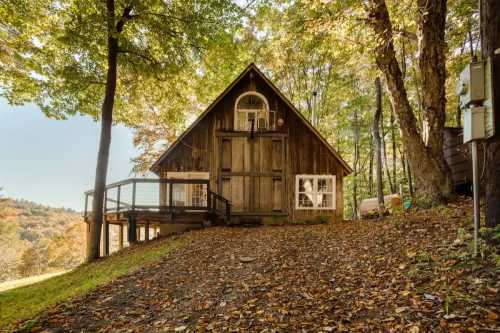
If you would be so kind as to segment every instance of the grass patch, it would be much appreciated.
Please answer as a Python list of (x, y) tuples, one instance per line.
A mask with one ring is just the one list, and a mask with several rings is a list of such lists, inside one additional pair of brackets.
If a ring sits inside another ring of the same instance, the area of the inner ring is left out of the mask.
[(31, 285), (13, 289), (0, 293), (0, 331), (13, 329), (15, 322), (32, 318), (48, 307), (78, 296), (84, 295), (100, 286), (104, 285), (121, 276), (135, 272), (141, 268), (152, 264), (173, 250), (182, 246), (182, 241), (178, 239), (169, 239), (156, 241), (140, 246), (131, 247), (90, 264), (81, 265), (72, 271)]

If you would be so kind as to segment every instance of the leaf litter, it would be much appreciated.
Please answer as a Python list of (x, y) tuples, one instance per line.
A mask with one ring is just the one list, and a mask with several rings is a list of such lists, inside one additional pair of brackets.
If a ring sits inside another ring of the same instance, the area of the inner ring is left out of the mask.
[(86, 295), (49, 309), (40, 316), (31, 330), (35, 332), (93, 331), (98, 332), (473, 332), (499, 332), (500, 286), (499, 269), (490, 259), (475, 260), (463, 255), (468, 244), (456, 244), (458, 227), (471, 232), (470, 201), (461, 201), (446, 207), (404, 213), (381, 220), (339, 222), (326, 225), (243, 228), (214, 227), (184, 234), (185, 246), (165, 256), (160, 262), (117, 280)]

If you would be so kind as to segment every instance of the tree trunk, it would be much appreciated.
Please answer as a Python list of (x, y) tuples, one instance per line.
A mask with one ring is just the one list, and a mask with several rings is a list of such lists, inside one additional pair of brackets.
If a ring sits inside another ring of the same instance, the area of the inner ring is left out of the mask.
[(358, 175), (359, 153), (359, 143), (360, 131), (359, 126), (358, 111), (355, 107), (353, 117), (354, 117), (353, 121), (354, 129), (354, 152), (353, 173), (353, 177), (354, 175), (353, 182), (353, 219), (358, 219), (358, 208), (357, 191)]
[(376, 109), (373, 121), (373, 129), (372, 129), (375, 146), (376, 175), (377, 197), (378, 198), (379, 216), (385, 212), (384, 198), (383, 189), (383, 181), (382, 176), (383, 172), (382, 167), (382, 158), (381, 147), (382, 143), (379, 131), (380, 127), (380, 120), (382, 112), (382, 96), (380, 79), (378, 77), (375, 81), (376, 97)]
[(446, 63), (445, 52), (446, 48), (445, 37), (445, 29), (447, 9), (447, 0), (418, 0), (417, 3), (419, 12), (418, 19), (418, 46), (419, 52), (418, 63), (422, 88), (422, 107), (424, 112), (423, 116), (428, 128), (428, 139), (427, 146), (430, 151), (430, 155), (442, 170), (448, 182), (447, 186), (450, 193), (452, 188), (451, 172), (444, 157), (443, 148), (443, 141), (444, 129), (446, 118)]
[(371, 135), (370, 138), (370, 144), (369, 163), (369, 171), (368, 184), (368, 188), (370, 196), (371, 198), (373, 195), (373, 175), (374, 155), (374, 150), (373, 148), (374, 144), (373, 139), (373, 135)]
[(383, 112), (382, 111), (380, 123), (381, 125), (381, 133), (382, 133), (381, 137), (382, 141), (383, 161), (383, 165), (384, 165), (387, 177), (387, 180), (389, 184), (389, 188), (391, 193), (395, 193), (394, 185), (392, 179), (391, 172), (388, 164), (387, 153), (387, 147), (385, 137), (385, 129), (383, 116)]
[(493, 227), (500, 225), (500, 131), (500, 18), (498, 14), (500, 11), (500, 1), (496, 0), (482, 0), (481, 12), (482, 14), (481, 21), (482, 47), (483, 59), (490, 57), (492, 61), (491, 66), (492, 72), (493, 102), (495, 115), (494, 119), (496, 132), (495, 136), (487, 140), (486, 151), (486, 172), (485, 193), (486, 209), (485, 207), (486, 226)]
[(394, 111), (392, 105), (391, 106), (391, 110), (390, 119), (391, 129), (392, 153), (392, 180), (394, 184), (395, 188), (397, 184), (397, 152), (396, 141), (395, 126), (396, 126), (395, 122)]
[[(385, 77), (390, 99), (396, 114), (401, 130), (405, 151), (412, 166), (419, 166), (412, 169), (417, 182), (418, 196), (426, 201), (437, 202), (442, 202), (451, 194), (452, 186), (449, 169), (443, 157), (443, 151), (436, 148), (442, 143), (442, 132), (438, 134), (432, 133), (433, 137), (438, 138), (439, 142), (431, 147), (426, 147), (418, 131), (416, 119), (409, 101), (402, 77), (401, 71), (395, 54), (392, 36), (392, 27), (386, 5), (384, 0), (371, 0), (368, 7), (369, 23), (376, 35), (375, 55), (377, 65)], [(430, 125), (432, 130), (440, 130), (440, 115), (431, 118), (439, 123)], [(423, 29), (428, 29), (427, 24)]]
[(89, 232), (87, 239), (87, 246), (86, 261), (91, 262), (98, 258), (100, 254), (99, 247), (100, 247), (101, 227), (103, 220), (103, 203), (105, 189), (111, 139), (112, 121), (112, 117), (117, 78), (117, 68), (118, 40), (115, 35), (114, 16), (114, 0), (107, 0), (107, 4), (108, 30), (108, 44), (107, 59), (108, 65), (105, 92), (101, 113), (101, 129), (95, 179), (92, 209)]

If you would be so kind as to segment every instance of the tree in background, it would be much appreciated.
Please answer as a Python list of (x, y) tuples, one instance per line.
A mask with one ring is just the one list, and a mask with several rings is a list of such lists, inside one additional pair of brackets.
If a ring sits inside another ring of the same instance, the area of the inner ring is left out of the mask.
[(384, 75), (390, 97), (399, 122), (405, 149), (419, 186), (417, 188), (421, 197), (431, 201), (441, 201), (451, 194), (452, 186), (450, 171), (444, 159), (442, 147), (446, 100), (444, 94), (445, 73), (444, 42), (446, 11), (446, 1), (418, 1), (419, 17), (418, 21), (419, 41), (419, 67), (422, 84), (422, 103), (425, 125), (423, 129), (425, 135), (421, 135), (418, 130), (416, 118), (409, 100), (394, 47), (392, 23), (384, 0), (372, 0), (367, 7), (368, 15), (368, 22), (375, 34), (375, 55), (377, 66)]
[[(2, 95), (12, 103), (20, 104), (28, 102), (37, 103), (48, 116), (63, 118), (76, 113), (89, 114), (101, 120), (101, 132), (97, 162), (91, 219), (89, 224), (87, 262), (98, 258), (103, 211), (103, 202), (113, 121), (121, 121), (127, 124), (136, 123), (148, 116), (156, 100), (162, 99), (170, 93), (162, 89), (163, 82), (172, 82), (181, 74), (189, 71), (191, 63), (200, 57), (205, 49), (210, 47), (226, 34), (225, 28), (233, 24), (237, 7), (230, 0), (172, 1), (151, 0), (147, 1), (121, 0), (92, 1), (88, 0), (22, 1), (6, 0), (0, 8), (0, 17), (5, 18), (1, 24), (0, 37), (5, 43), (0, 50), (0, 83), (2, 87)], [(151, 98), (140, 98), (151, 94)]]
[(376, 102), (375, 113), (373, 119), (373, 129), (372, 129), (375, 148), (374, 148), (376, 167), (375, 171), (376, 175), (376, 182), (378, 205), (378, 209), (379, 217), (383, 215), (385, 211), (384, 199), (383, 186), (383, 181), (382, 174), (383, 176), (382, 153), (381, 154), (382, 146), (382, 141), (380, 135), (380, 123), (382, 112), (382, 91), (380, 79), (376, 77), (375, 82), (376, 98)]

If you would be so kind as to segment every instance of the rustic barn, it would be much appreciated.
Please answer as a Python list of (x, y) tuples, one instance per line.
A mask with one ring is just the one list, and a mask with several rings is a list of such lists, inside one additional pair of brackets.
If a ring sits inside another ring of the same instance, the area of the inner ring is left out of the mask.
[[(231, 202), (231, 219), (250, 219), (258, 221), (266, 220), (294, 220), (324, 216), (341, 219), (343, 212), (343, 178), (351, 172), (351, 168), (311, 124), (255, 65), (251, 64), (226, 88), (200, 116), (169, 148), (154, 164), (151, 169), (161, 178), (205, 178), (210, 180), (210, 188), (216, 189), (217, 193)], [(196, 201), (196, 191), (184, 188), (172, 195), (185, 201)], [(163, 195), (161, 200), (167, 200), (167, 195)]]
[[(255, 65), (251, 64), (233, 81), (193, 123), (160, 157), (150, 168), (160, 179), (133, 178), (107, 185), (104, 198), (103, 253), (109, 254), (109, 225), (119, 226), (119, 247), (123, 247), (125, 230), (128, 243), (134, 243), (143, 235), (146, 242), (152, 235), (165, 235), (188, 228), (217, 223), (284, 223), (317, 219), (326, 220), (343, 219), (343, 180), (352, 170), (342, 158), (311, 124)], [(85, 220), (90, 216), (87, 210), (93, 197), (93, 191), (86, 191)]]

